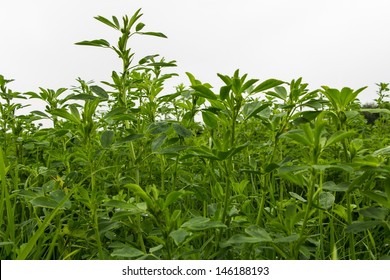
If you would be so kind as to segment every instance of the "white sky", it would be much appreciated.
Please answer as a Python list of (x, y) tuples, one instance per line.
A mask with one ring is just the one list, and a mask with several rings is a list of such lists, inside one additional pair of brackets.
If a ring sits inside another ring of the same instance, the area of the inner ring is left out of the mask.
[(107, 38), (114, 44), (118, 35), (114, 30), (92, 18), (99, 15), (111, 18), (112, 14), (120, 18), (126, 14), (131, 15), (140, 7), (144, 15), (140, 20), (146, 24), (144, 31), (158, 31), (167, 35), (168, 39), (149, 37), (133, 37), (131, 44), (138, 58), (157, 53), (169, 60), (176, 60), (179, 66), (173, 70), (181, 75), (167, 84), (167, 91), (174, 91), (174, 86), (182, 82), (189, 84), (184, 72), (190, 72), (203, 82), (209, 82), (217, 88), (222, 85), (216, 73), (232, 75), (238, 67), (242, 73), (248, 73), (249, 77), (262, 79), (275, 78), (288, 81), (301, 77), (314, 89), (324, 85), (339, 88), (346, 86), (356, 89), (366, 85), (370, 87), (359, 96), (363, 102), (375, 98), (376, 82), (390, 82), (390, 0), (269, 0), (265, 1), (243, 0), (191, 0), (146, 0), (142, 1), (128, 0), (0, 0), (0, 74), (16, 80), (9, 86), (16, 91), (39, 91), (38, 87), (50, 88), (69, 87), (76, 84), (76, 77), (97, 82), (110, 79), (111, 70), (120, 70), (119, 60), (109, 49), (73, 45), (77, 41)]

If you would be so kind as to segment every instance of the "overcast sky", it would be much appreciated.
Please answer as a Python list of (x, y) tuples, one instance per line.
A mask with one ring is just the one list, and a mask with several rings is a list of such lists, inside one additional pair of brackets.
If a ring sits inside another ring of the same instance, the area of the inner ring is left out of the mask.
[(184, 72), (190, 72), (203, 82), (208, 82), (217, 87), (221, 86), (217, 73), (232, 75), (236, 68), (253, 78), (264, 79), (275, 78), (287, 81), (301, 77), (313, 90), (323, 85), (339, 88), (346, 86), (356, 89), (366, 85), (370, 87), (358, 97), (363, 101), (374, 99), (377, 88), (374, 83), (390, 82), (390, 1), (386, 0), (266, 0), (220, 0), (216, 1), (206, 0), (187, 1), (183, 0), (145, 0), (141, 1), (127, 0), (15, 0), (9, 1), (1, 0), (0, 11), (0, 74), (16, 80), (9, 86), (16, 91), (38, 91), (38, 87), (50, 88), (69, 87), (76, 84), (75, 79), (79, 77), (97, 82), (110, 79), (111, 70), (121, 70), (118, 58), (107, 49), (79, 46), (74, 45), (75, 42), (100, 38), (107, 38), (115, 44), (118, 33), (92, 18), (98, 14), (106, 17), (132, 15), (138, 8), (142, 8), (143, 16), (140, 20), (146, 24), (145, 31), (159, 31), (167, 35), (168, 39), (141, 37), (133, 37), (131, 43), (138, 58), (150, 54), (159, 54), (167, 60), (176, 60), (178, 65), (175, 71), (181, 75), (167, 84), (167, 90), (174, 90), (174, 86), (182, 82), (189, 85)]

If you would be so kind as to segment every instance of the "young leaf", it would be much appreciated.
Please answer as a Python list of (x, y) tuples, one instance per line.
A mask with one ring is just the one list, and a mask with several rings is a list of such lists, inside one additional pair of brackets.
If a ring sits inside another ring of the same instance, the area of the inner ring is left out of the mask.
[(83, 41), (75, 43), (77, 45), (91, 46), (100, 47), (109, 48), (110, 46), (109, 42), (103, 39), (99, 39), (97, 40), (87, 41)]
[(269, 79), (263, 82), (255, 88), (252, 92), (252, 93), (256, 93), (260, 92), (273, 88), (282, 84), (286, 82), (284, 82), (279, 80), (273, 79)]
[(93, 17), (97, 20), (117, 30), (119, 30), (117, 25), (111, 22), (111, 21), (104, 17), (100, 16), (95, 16), (97, 17)]
[(141, 32), (139, 33), (143, 35), (154, 36), (163, 38), (167, 38), (167, 36), (165, 34), (158, 32)]
[(136, 32), (138, 32), (142, 30), (145, 25), (144, 23), (138, 23), (136, 26)]

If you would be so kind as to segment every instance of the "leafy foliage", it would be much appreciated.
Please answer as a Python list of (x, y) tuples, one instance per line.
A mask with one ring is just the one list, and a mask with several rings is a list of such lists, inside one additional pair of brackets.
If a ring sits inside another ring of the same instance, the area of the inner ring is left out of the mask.
[[(390, 257), (390, 187), (388, 109), (386, 98), (387, 84), (379, 84), (378, 108), (371, 108), (380, 117), (366, 125), (364, 116), (357, 97), (365, 88), (340, 90), (327, 87), (311, 91), (301, 78), (289, 82), (273, 79), (264, 80), (252, 79), (236, 70), (232, 75), (218, 74), (224, 85), (215, 90), (209, 83), (203, 83), (187, 72), (189, 86), (179, 85), (173, 93), (163, 95), (164, 83), (177, 74), (164, 72), (176, 65), (174, 61), (167, 62), (154, 53), (137, 60), (128, 43), (132, 36), (151, 36), (166, 38), (163, 33), (143, 31), (146, 25), (140, 21), (142, 15), (139, 9), (132, 17), (124, 16), (121, 22), (114, 16), (110, 19), (100, 16), (94, 18), (120, 34), (116, 46), (104, 39), (80, 41), (78, 45), (104, 48), (115, 52), (122, 63), (122, 70), (112, 72), (111, 79), (99, 85), (78, 79), (78, 87), (58, 90), (40, 88), (39, 92), (17, 93), (8, 88), (10, 81), (0, 75), (0, 181), (1, 191), (0, 214), (0, 255), (2, 259), (335, 259), (378, 259)], [(18, 113), (23, 108), (18, 99), (39, 99), (46, 105), (44, 110), (34, 110), (26, 116)], [(38, 122), (43, 119), (52, 120), (50, 127), (42, 127)]]

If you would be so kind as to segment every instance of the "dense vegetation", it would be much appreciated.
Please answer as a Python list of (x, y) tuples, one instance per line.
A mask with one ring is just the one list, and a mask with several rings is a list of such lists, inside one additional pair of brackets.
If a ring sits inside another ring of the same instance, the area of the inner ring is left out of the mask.
[[(103, 39), (79, 42), (78, 45), (102, 47), (116, 52), (123, 63), (122, 70), (112, 72), (111, 80), (98, 85), (78, 79), (79, 87), (70, 89), (62, 88), (57, 90), (41, 88), (39, 92), (18, 93), (9, 89), (9, 81), (0, 75), (0, 180), (1, 184), (0, 223), (0, 259), (381, 259), (390, 257), (390, 167), (389, 163), (390, 147), (387, 101), (388, 84), (380, 83), (376, 103), (368, 109), (360, 105), (357, 95), (366, 88), (355, 90), (345, 87), (340, 90), (326, 87), (311, 91), (301, 78), (288, 82), (272, 79), (261, 81), (236, 72), (231, 75), (217, 74), (224, 84), (219, 90), (187, 73), (190, 86), (178, 85), (175, 94), (162, 94), (164, 82), (174, 76), (166, 69), (174, 69), (175, 61), (168, 62), (156, 55), (147, 56), (135, 63), (135, 56), (128, 44), (133, 36), (166, 36), (162, 33), (142, 31), (145, 24), (138, 22), (142, 14), (138, 11), (131, 17), (109, 19), (99, 16), (95, 18), (120, 33), (117, 44), (113, 45)], [(26, 116), (17, 113), (23, 107), (19, 99), (33, 99), (45, 104), (44, 111), (34, 110)], [(43, 127), (38, 123), (50, 119), (51, 127)]]

